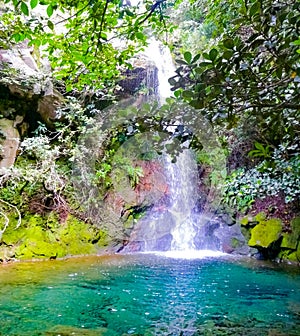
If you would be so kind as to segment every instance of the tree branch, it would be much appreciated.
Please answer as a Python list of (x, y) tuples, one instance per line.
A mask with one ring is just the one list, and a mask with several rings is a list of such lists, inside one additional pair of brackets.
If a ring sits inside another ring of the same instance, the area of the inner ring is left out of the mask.
[(147, 15), (143, 20), (139, 22), (139, 26), (140, 25), (146, 22), (151, 16), (156, 9), (156, 8), (160, 7), (161, 4), (167, 1), (168, 0), (159, 0), (155, 2), (152, 6), (150, 11)]
[(98, 49), (101, 44), (101, 36), (103, 31), (103, 27), (106, 13), (110, 0), (106, 0), (105, 4), (101, 18), (100, 26), (100, 30), (98, 34), (98, 39), (96, 48), (95, 52), (95, 56), (96, 54)]

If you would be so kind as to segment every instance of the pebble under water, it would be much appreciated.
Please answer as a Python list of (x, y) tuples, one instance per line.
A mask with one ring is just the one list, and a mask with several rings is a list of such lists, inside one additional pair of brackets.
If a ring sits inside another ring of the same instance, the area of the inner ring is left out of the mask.
[(235, 260), (224, 258), (177, 259), (147, 254), (101, 257), (77, 258), (61, 261), (18, 263), (0, 266), (0, 335), (28, 336), (45, 335), (98, 335), (112, 336), (131, 335), (234, 335), (261, 336), (300, 335), (300, 268), (278, 266), (274, 264), (255, 261)]

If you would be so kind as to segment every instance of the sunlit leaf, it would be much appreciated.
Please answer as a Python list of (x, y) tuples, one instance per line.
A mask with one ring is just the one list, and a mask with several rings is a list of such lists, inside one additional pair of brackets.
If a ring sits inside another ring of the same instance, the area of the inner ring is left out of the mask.
[(46, 10), (48, 17), (51, 17), (53, 13), (53, 6), (50, 4), (47, 8)]
[(21, 2), (21, 4), (20, 8), (23, 14), (28, 15), (29, 15), (29, 9), (26, 3), (25, 2)]
[(34, 9), (38, 4), (38, 0), (30, 0), (30, 5), (31, 9)]

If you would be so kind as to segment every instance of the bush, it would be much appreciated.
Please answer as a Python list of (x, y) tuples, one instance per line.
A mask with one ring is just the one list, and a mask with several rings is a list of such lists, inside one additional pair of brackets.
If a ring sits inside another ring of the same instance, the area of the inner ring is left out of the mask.
[(290, 203), (299, 200), (300, 194), (300, 156), (298, 153), (288, 156), (287, 155), (287, 146), (281, 145), (274, 152), (271, 160), (265, 160), (254, 168), (249, 170), (243, 169), (235, 170), (232, 174), (228, 176), (224, 188), (224, 202), (241, 211), (248, 210), (257, 198), (263, 199), (269, 196), (279, 196), (280, 194), (284, 195), (284, 203)]

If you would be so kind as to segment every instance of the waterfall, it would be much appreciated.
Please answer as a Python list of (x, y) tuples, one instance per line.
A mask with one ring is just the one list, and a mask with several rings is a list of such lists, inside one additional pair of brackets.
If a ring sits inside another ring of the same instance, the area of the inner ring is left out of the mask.
[(195, 245), (193, 240), (196, 235), (194, 216), (196, 201), (199, 196), (197, 191), (198, 179), (197, 165), (191, 151), (185, 148), (177, 157), (176, 162), (172, 162), (170, 156), (165, 157), (165, 168), (169, 183), (170, 202), (169, 211), (173, 218), (175, 225), (171, 232), (172, 235), (171, 250), (188, 250), (195, 249)]
[(149, 44), (144, 52), (148, 59), (149, 59), (154, 63), (158, 70), (157, 76), (158, 82), (158, 91), (157, 89), (159, 99), (164, 99), (168, 97), (172, 96), (172, 92), (170, 89), (170, 85), (168, 82), (169, 78), (175, 75), (175, 68), (171, 54), (169, 48), (165, 47), (162, 43), (158, 41), (152, 36), (149, 40)]
[[(161, 157), (159, 161), (168, 187), (168, 192), (155, 203), (138, 222), (132, 225), (132, 229), (129, 241), (122, 251), (124, 252), (151, 251), (162, 251), (175, 254), (183, 253), (184, 257), (187, 255), (195, 256), (200, 254), (196, 251), (203, 250), (219, 250), (219, 239), (213, 234), (215, 229), (218, 228), (218, 224), (214, 223), (215, 227), (211, 230), (211, 218), (203, 214), (199, 213), (198, 202), (201, 197), (199, 193), (199, 187), (200, 183), (197, 163), (193, 151), (187, 148), (187, 143), (178, 143), (174, 146), (180, 146), (181, 148), (175, 159), (169, 154), (165, 152)], [(155, 90), (158, 94), (157, 100), (164, 99), (172, 95), (168, 79), (174, 75), (175, 71), (170, 51), (158, 41), (150, 37), (150, 42), (144, 54), (153, 62), (158, 70), (157, 75), (159, 84), (157, 90)], [(178, 119), (174, 125), (168, 126), (167, 131), (173, 134), (180, 125)], [(171, 141), (179, 141), (174, 139), (169, 139), (165, 145), (169, 145)], [(135, 151), (139, 150), (136, 146)]]

